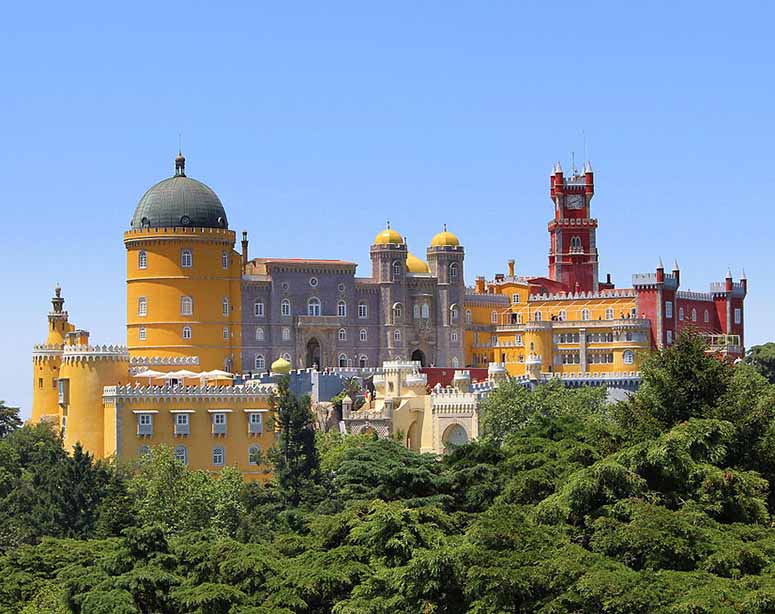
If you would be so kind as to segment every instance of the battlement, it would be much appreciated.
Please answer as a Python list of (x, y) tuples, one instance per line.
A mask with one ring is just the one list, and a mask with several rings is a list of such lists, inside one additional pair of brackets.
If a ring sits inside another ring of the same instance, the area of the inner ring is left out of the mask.
[(531, 294), (528, 298), (528, 302), (534, 302), (564, 300), (614, 299), (617, 298), (634, 298), (638, 295), (634, 289), (626, 288), (618, 289), (602, 290), (595, 292), (591, 291), (587, 292), (565, 292), (541, 294)]
[(33, 347), (33, 352), (32, 354), (33, 360), (44, 360), (61, 357), (63, 352), (63, 344), (35, 344)]
[(655, 288), (660, 283), (662, 283), (664, 288), (668, 289), (677, 290), (679, 283), (678, 277), (671, 273), (663, 273), (664, 282), (659, 282), (658, 280), (657, 273), (637, 273), (632, 275), (632, 283), (634, 288)]
[(64, 345), (62, 355), (65, 362), (89, 361), (106, 359), (107, 360), (116, 360), (129, 361), (128, 350), (126, 346), (112, 345)]
[(432, 410), (434, 414), (445, 413), (475, 413), (478, 411), (479, 395), (471, 392), (461, 392), (453, 388), (446, 388), (431, 392), (432, 402)]
[[(736, 297), (745, 297), (746, 293), (746, 286), (741, 282), (733, 282), (732, 285), (731, 296)], [(713, 282), (709, 285), (711, 294), (727, 294), (726, 283), (724, 282)]]
[(678, 291), (675, 296), (680, 299), (713, 302), (713, 296), (709, 293), (696, 292), (688, 291)]
[(166, 384), (159, 386), (144, 386), (136, 384), (109, 386), (103, 388), (103, 398), (131, 401), (137, 401), (150, 400), (154, 401), (171, 399), (178, 400), (223, 400), (238, 399), (253, 400), (258, 399), (267, 400), (272, 397), (276, 389), (275, 384), (262, 384), (249, 383), (235, 386), (191, 386)]
[(233, 242), (237, 239), (235, 231), (226, 228), (178, 227), (174, 226), (172, 227), (151, 227), (129, 230), (124, 233), (124, 239), (125, 243), (140, 239), (152, 239), (166, 237), (174, 237), (178, 236), (188, 238), (214, 238), (226, 240)]
[(129, 359), (131, 373), (138, 372), (154, 366), (186, 366), (199, 365), (200, 361), (198, 356), (173, 357), (158, 357), (136, 356), (131, 356)]

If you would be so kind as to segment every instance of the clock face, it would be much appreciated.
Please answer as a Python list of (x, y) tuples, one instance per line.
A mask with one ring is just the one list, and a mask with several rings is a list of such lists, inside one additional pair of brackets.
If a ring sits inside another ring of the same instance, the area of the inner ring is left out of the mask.
[(579, 209), (583, 208), (584, 204), (584, 196), (576, 194), (574, 195), (568, 195), (566, 198), (566, 209)]

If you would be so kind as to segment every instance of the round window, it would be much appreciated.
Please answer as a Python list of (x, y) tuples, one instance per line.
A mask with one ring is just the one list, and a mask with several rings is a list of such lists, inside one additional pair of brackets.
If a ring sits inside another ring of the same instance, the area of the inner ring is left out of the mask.
[(312, 287), (317, 287), (318, 285), (318, 279), (314, 277), (311, 277), (309, 281), (309, 285)]
[(218, 217), (217, 221), (220, 226), (225, 227), (226, 225), (225, 219), (222, 217)]
[(338, 284), (338, 288), (339, 292), (344, 292), (345, 290), (345, 286), (343, 283), (339, 283), (341, 284)]
[(290, 285), (286, 282), (283, 282), (282, 285), (282, 289), (284, 290), (288, 290), (289, 286)]
[(187, 226), (191, 224), (191, 220), (189, 216), (183, 215), (180, 219), (180, 221), (183, 226)]

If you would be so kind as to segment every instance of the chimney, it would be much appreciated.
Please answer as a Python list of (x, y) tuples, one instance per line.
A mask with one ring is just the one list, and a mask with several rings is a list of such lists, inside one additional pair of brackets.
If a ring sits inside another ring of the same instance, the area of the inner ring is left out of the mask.
[(510, 278), (514, 278), (515, 276), (515, 261), (514, 259), (510, 259), (509, 261), (508, 259), (508, 274)]
[(242, 231), (242, 250), (241, 259), (243, 272), (245, 271), (248, 260), (248, 235), (247, 231)]
[(476, 279), (476, 286), (475, 286), (477, 295), (478, 294), (484, 294), (485, 292), (485, 277), (483, 276), (478, 276)]

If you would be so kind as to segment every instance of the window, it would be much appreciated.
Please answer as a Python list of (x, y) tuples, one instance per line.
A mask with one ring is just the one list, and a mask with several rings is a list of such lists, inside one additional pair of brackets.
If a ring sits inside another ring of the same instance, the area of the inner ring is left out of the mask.
[(679, 321), (683, 321), (684, 319), (684, 309), (685, 308), (681, 307), (679, 309)]
[(419, 319), (421, 316), (421, 309), (419, 304), (415, 303), (413, 307), (413, 315), (414, 319)]
[(359, 338), (361, 342), (366, 342), (367, 340), (367, 330), (365, 329), (361, 329), (359, 334)]
[(228, 316), (230, 312), (230, 305), (228, 297), (224, 297), (222, 301), (222, 315), (224, 316)]
[(628, 350), (623, 353), (623, 360), (624, 364), (633, 364), (634, 360), (634, 354), (632, 351)]
[(581, 319), (587, 322), (590, 318), (590, 310), (586, 308), (584, 308), (581, 313)]
[(193, 312), (193, 299), (189, 296), (182, 296), (180, 302), (180, 311), (181, 315), (190, 316)]
[(250, 412), (248, 415), (249, 434), (261, 434), (263, 430), (262, 414), (258, 412)]
[(175, 416), (174, 433), (176, 435), (187, 435), (190, 433), (189, 428), (189, 418), (188, 414), (177, 413), (173, 415)]
[(308, 300), (307, 309), (307, 316), (321, 316), (321, 302), (317, 297), (313, 297)]
[(430, 309), (428, 304), (424, 303), (421, 308), (421, 317), (424, 319), (429, 319), (430, 315)]
[(254, 304), (254, 316), (257, 317), (264, 317), (264, 303), (260, 301), (256, 301)]
[(512, 303), (520, 303), (520, 295), (515, 293), (514, 295), (513, 293), (511, 299)]
[(399, 303), (395, 303), (393, 306), (393, 321), (396, 322), (400, 321), (402, 319), (403, 311), (402, 305)]
[(147, 335), (146, 329), (144, 326), (140, 326), (138, 332), (138, 337), (140, 341), (146, 341)]
[(705, 323), (709, 323), (709, 311), (706, 309), (704, 312), (704, 321)]
[(491, 323), (496, 324), (497, 324), (498, 320), (498, 315), (496, 311), (492, 311), (491, 314)]
[(212, 453), (212, 464), (218, 466), (224, 465), (225, 459), (225, 453), (223, 447), (214, 447)]
[(567, 314), (566, 310), (560, 310), (558, 318), (559, 321), (565, 321), (567, 318)]
[(458, 278), (458, 267), (457, 263), (451, 263), (449, 266), (449, 281), (452, 282), (456, 282)]
[(193, 261), (192, 254), (191, 250), (187, 249), (183, 249), (180, 256), (181, 268), (191, 268)]
[(189, 464), (188, 463), (188, 459), (187, 448), (182, 445), (177, 445), (174, 450), (174, 454), (175, 460), (185, 465)]
[(182, 330), (182, 338), (185, 340), (190, 340), (192, 337), (192, 328), (189, 326), (184, 326)]
[(458, 305), (452, 305), (450, 308), (450, 321), (453, 322), (457, 322), (459, 315), (459, 310), (457, 306)]
[(290, 340), (290, 328), (288, 327), (284, 327), (283, 326), (281, 335), (283, 341), (287, 341)]
[(289, 299), (283, 299), (281, 303), (281, 316), (286, 317), (290, 316), (291, 314), (291, 304)]
[(666, 336), (667, 344), (670, 345), (673, 343), (673, 334), (672, 330), (667, 330), (666, 332)]
[(740, 308), (735, 308), (734, 311), (734, 323), (738, 325), (742, 323), (742, 309)]
[(472, 323), (472, 314), (471, 310), (466, 310), (465, 315), (465, 320), (467, 325), (473, 324)]
[(570, 243), (571, 252), (582, 252), (582, 244), (580, 236), (573, 236)]
[(691, 312), (691, 318), (692, 322), (696, 322), (697, 320), (697, 312), (695, 308), (693, 308)]
[(400, 342), (401, 340), (401, 331), (397, 329), (395, 331), (394, 329), (393, 337), (395, 342)]
[(255, 337), (256, 341), (262, 341), (265, 339), (264, 330), (262, 327), (257, 327), (255, 331)]
[(253, 445), (248, 447), (248, 465), (256, 465), (260, 464), (261, 451), (260, 447), (256, 445)]
[(138, 316), (147, 316), (147, 297), (138, 297)]
[(229, 340), (230, 338), (230, 330), (228, 326), (224, 326), (223, 329), (223, 339), (225, 340)]
[(137, 435), (145, 435), (149, 436), (152, 435), (153, 429), (153, 423), (152, 414), (142, 413), (137, 416), (138, 431)]
[(542, 321), (542, 314), (540, 311), (536, 311), (534, 314), (534, 321)]
[(259, 371), (261, 371), (265, 370), (265, 359), (263, 355), (259, 354), (255, 356), (254, 361), (254, 368)]
[(213, 434), (226, 434), (226, 413), (213, 413), (212, 416), (212, 430)]
[(144, 250), (140, 250), (138, 253), (138, 268), (141, 269), (146, 269), (147, 267), (147, 252)]
[(338, 360), (338, 366), (341, 367), (346, 367), (347, 365), (347, 358), (346, 354), (343, 353), (339, 355)]
[(337, 313), (338, 317), (346, 317), (347, 315), (347, 305), (345, 301), (339, 301), (337, 304)]
[(673, 303), (670, 301), (666, 301), (665, 304), (665, 318), (672, 318), (673, 316)]
[(359, 358), (359, 367), (362, 368), (366, 368), (368, 363), (368, 359), (366, 355), (361, 355)]
[(224, 250), (223, 252), (222, 250), (221, 260), (222, 268), (225, 270), (229, 268), (229, 260), (230, 260), (228, 252)]
[(394, 261), (392, 264), (392, 277), (393, 281), (397, 281), (401, 279), (401, 272), (402, 267), (400, 262)]
[(338, 340), (341, 341), (346, 341), (347, 336), (346, 331), (344, 328), (342, 328), (338, 330)]
[(614, 312), (613, 308), (607, 308), (605, 312), (605, 319), (608, 320), (613, 320), (614, 318)]
[(364, 302), (359, 302), (358, 307), (358, 317), (362, 319), (367, 318), (368, 312), (367, 304)]
[(450, 339), (452, 343), (457, 343), (458, 341), (458, 331), (454, 330), (452, 330), (450, 335)]

